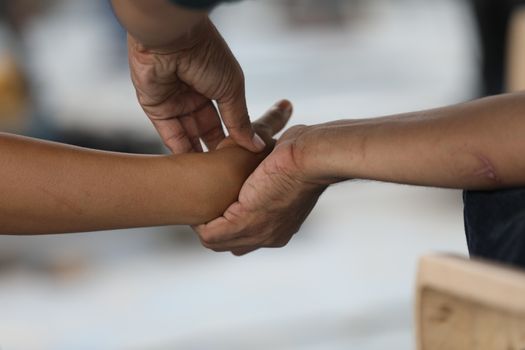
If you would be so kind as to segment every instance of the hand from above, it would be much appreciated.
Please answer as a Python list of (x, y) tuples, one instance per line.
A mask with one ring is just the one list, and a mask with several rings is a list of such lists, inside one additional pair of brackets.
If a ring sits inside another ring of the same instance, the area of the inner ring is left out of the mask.
[[(307, 177), (302, 168), (300, 151), (296, 144), (297, 139), (308, 129), (304, 126), (297, 126), (290, 129), (278, 140), (274, 150), (247, 179), (240, 192), (238, 201), (231, 205), (222, 216), (208, 223), (194, 228), (198, 234), (204, 246), (215, 251), (230, 251), (236, 255), (242, 255), (262, 247), (281, 247), (287, 244), (294, 234), (298, 231), (327, 185), (314, 182)], [(292, 106), (287, 101), (283, 101), (280, 106), (291, 110)], [(266, 127), (254, 123), (254, 127), (257, 132)]]
[[(202, 151), (199, 139), (202, 139), (209, 149), (213, 150), (225, 137), (221, 124), (221, 117), (231, 137), (242, 147), (255, 152), (264, 150), (264, 143), (252, 130), (245, 101), (244, 78), (241, 68), (225, 42), (210, 20), (206, 19), (199, 25), (191, 39), (172, 48), (152, 49), (146, 48), (131, 36), (128, 36), (128, 53), (132, 78), (139, 102), (157, 130), (166, 146), (174, 153), (183, 153), (193, 151)], [(211, 101), (216, 99), (221, 116)]]

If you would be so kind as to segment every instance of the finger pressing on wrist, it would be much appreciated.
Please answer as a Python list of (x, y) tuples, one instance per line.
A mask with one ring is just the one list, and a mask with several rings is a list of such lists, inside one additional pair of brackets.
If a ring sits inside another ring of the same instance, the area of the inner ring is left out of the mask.
[(266, 146), (266, 144), (259, 134), (258, 136), (254, 131), (248, 112), (244, 95), (237, 94), (235, 97), (224, 100), (217, 100), (221, 117), (231, 138), (236, 141), (237, 144), (250, 151), (255, 152), (260, 152), (264, 150)]

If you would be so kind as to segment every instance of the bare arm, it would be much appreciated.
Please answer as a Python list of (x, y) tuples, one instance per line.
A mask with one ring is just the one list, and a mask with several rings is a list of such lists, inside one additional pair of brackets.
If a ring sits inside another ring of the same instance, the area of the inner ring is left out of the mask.
[(328, 180), (332, 178), (346, 179), (359, 178), (418, 185), (470, 189), (490, 189), (525, 185), (525, 93), (496, 96), (450, 107), (373, 119), (340, 121), (314, 126), (297, 139), (297, 153), (304, 162), (304, 171), (315, 178)]
[[(252, 153), (238, 146), (229, 139), (223, 142), (219, 150), (209, 153), (195, 153), (172, 156), (156, 156), (134, 155), (97, 151), (0, 133), (0, 234), (38, 234), (75, 232), (134, 227), (180, 224), (201, 224), (218, 216), (235, 200), (244, 181), (270, 150), (257, 154)], [(291, 114), (275, 107), (254, 125), (270, 142), (271, 136), (284, 126)]]
[(286, 244), (299, 229), (325, 188), (332, 183), (350, 179), (367, 179), (407, 184), (466, 189), (491, 189), (525, 185), (525, 93), (498, 96), (449, 107), (420, 112), (362, 120), (344, 120), (312, 126), (297, 126), (288, 130), (278, 141), (274, 150), (249, 177), (242, 188), (237, 202), (231, 205), (221, 217), (196, 229), (206, 247), (219, 251), (229, 250), (238, 256), (262, 247), (280, 247)]
[(220, 212), (219, 208), (234, 200), (242, 180), (257, 163), (255, 158), (249, 152), (236, 148), (225, 149), (212, 154), (195, 154), (175, 156), (138, 156), (96, 151), (2, 134), (0, 138), (2, 180), (0, 184), (0, 234), (23, 234), (85, 231), (131, 227), (204, 222)]
[[(221, 124), (223, 122), (230, 136), (240, 145), (253, 152), (262, 151), (265, 145), (262, 139), (254, 133), (250, 121), (245, 96), (244, 76), (241, 68), (227, 44), (208, 17), (207, 12), (202, 10), (188, 9), (173, 4), (168, 0), (112, 0), (115, 12), (120, 21), (128, 31), (128, 55), (132, 80), (137, 92), (139, 102), (161, 137), (167, 147), (175, 154), (202, 150), (199, 139), (203, 141), (209, 149), (214, 149), (225, 136)], [(218, 111), (212, 102), (216, 100)]]

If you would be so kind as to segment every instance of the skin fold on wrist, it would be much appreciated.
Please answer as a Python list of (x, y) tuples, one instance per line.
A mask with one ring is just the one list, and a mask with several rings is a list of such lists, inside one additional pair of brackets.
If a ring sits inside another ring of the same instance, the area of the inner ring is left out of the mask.
[(338, 175), (332, 158), (334, 150), (330, 141), (332, 132), (336, 131), (334, 126), (321, 124), (304, 127), (294, 144), (294, 158), (299, 168), (299, 170), (307, 182), (323, 185), (331, 185), (349, 179)]

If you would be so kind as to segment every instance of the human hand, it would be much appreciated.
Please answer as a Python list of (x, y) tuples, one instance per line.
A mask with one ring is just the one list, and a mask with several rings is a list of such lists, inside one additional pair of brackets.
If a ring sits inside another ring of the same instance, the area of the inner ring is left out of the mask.
[[(207, 147), (212, 151), (225, 137), (221, 122), (221, 117), (232, 139), (241, 146), (253, 152), (263, 151), (265, 145), (261, 138), (253, 132), (248, 113), (245, 98), (243, 72), (228, 46), (210, 20), (206, 18), (193, 31), (191, 37), (168, 47), (158, 48), (146, 48), (129, 34), (128, 39), (128, 51), (131, 74), (139, 102), (157, 130), (166, 146), (174, 153), (197, 152), (203, 151), (199, 139), (203, 140)], [(218, 103), (219, 113), (213, 104), (212, 99)]]
[[(311, 178), (304, 169), (302, 149), (298, 145), (298, 141), (309, 129), (305, 126), (297, 126), (288, 130), (278, 141), (273, 151), (248, 178), (241, 189), (238, 200), (228, 208), (222, 216), (206, 224), (194, 227), (205, 247), (217, 251), (230, 251), (236, 255), (243, 255), (262, 247), (284, 247), (299, 229), (315, 205), (319, 197), (327, 187), (328, 182), (315, 180)], [(292, 107), (290, 103), (288, 107), (291, 112)]]
[[(162, 182), (166, 188), (166, 198), (160, 201), (164, 204), (173, 202), (172, 207), (181, 209), (183, 220), (174, 221), (173, 224), (185, 224), (196, 225), (208, 222), (223, 214), (226, 209), (233, 203), (237, 201), (240, 190), (246, 180), (271, 151), (275, 142), (271, 137), (285, 127), (291, 115), (291, 109), (286, 108), (291, 103), (284, 101), (269, 109), (263, 116), (254, 122), (254, 128), (267, 142), (267, 146), (264, 151), (257, 153), (251, 152), (239, 146), (229, 137), (223, 140), (215, 151), (193, 154), (169, 155), (161, 158), (168, 159)], [(178, 195), (173, 195), (172, 188), (180, 188), (182, 183), (183, 189)], [(177, 178), (186, 180), (176, 181), (170, 187), (169, 182)], [(182, 168), (186, 169), (181, 172)]]
[[(285, 128), (292, 114), (293, 109), (289, 100), (281, 100), (275, 104), (260, 117), (252, 123), (253, 130), (262, 138), (266, 145), (265, 151), (267, 155), (261, 154), (263, 160), (274, 148), (276, 141), (273, 137)], [(225, 138), (217, 145), (216, 150), (219, 150), (239, 146), (235, 140), (230, 136)]]

